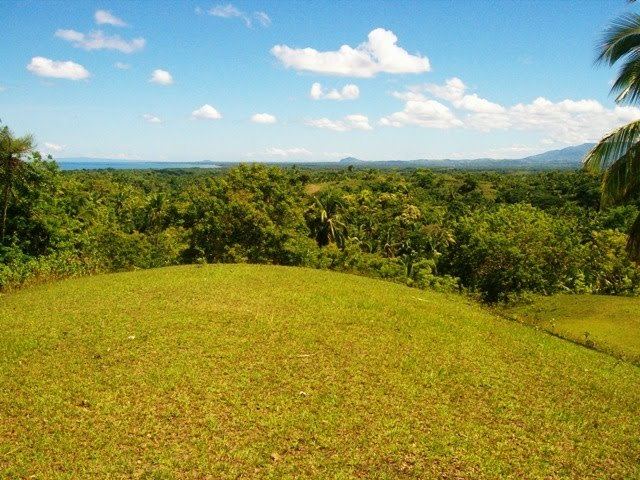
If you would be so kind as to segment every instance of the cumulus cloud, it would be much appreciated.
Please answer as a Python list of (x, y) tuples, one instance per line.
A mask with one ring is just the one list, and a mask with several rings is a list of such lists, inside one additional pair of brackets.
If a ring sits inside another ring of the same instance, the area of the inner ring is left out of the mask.
[(126, 70), (130, 68), (131, 66), (131, 65), (126, 63), (120, 62), (116, 62), (114, 65), (115, 68), (122, 70)]
[[(393, 96), (405, 102), (404, 110), (380, 119), (380, 124), (389, 126), (400, 127), (411, 124), (429, 128), (451, 128), (462, 127), (487, 132), (497, 130), (513, 130), (539, 132), (544, 136), (543, 140), (547, 145), (562, 144), (574, 144), (598, 140), (605, 133), (621, 125), (640, 118), (640, 109), (636, 107), (618, 106), (611, 109), (605, 107), (596, 100), (588, 99), (574, 100), (570, 99), (554, 102), (541, 96), (528, 103), (521, 103), (508, 107), (487, 100), (475, 93), (471, 94), (467, 93), (467, 86), (458, 78), (454, 77), (446, 81), (443, 85), (429, 84), (411, 87), (405, 92), (393, 92)], [(449, 103), (451, 108), (425, 95), (429, 94)]]
[(251, 117), (251, 121), (255, 123), (268, 124), (272, 124), (277, 122), (277, 118), (273, 115), (266, 113), (256, 113)]
[(193, 118), (199, 119), (214, 120), (221, 119), (222, 115), (212, 106), (208, 104), (206, 104), (201, 107), (195, 110), (191, 114)]
[[(231, 4), (227, 4), (225, 5), (217, 5), (211, 8), (207, 12), (208, 14), (217, 17), (231, 19), (236, 18), (242, 20), (248, 28), (252, 28), (254, 20), (258, 22), (262, 27), (267, 27), (271, 24), (271, 20), (267, 13), (260, 11), (256, 11), (250, 14), (243, 11)], [(196, 14), (201, 14), (203, 10), (198, 7), (196, 10)]]
[[(598, 140), (605, 133), (621, 125), (640, 118), (640, 109), (636, 107), (616, 106), (612, 109), (608, 109), (595, 100), (572, 100), (568, 99), (558, 102), (553, 102), (543, 97), (539, 97), (529, 104), (517, 104), (509, 109), (509, 123), (514, 129), (540, 131), (546, 134), (549, 140), (560, 143), (578, 143)], [(490, 125), (486, 125), (487, 130), (491, 129)]]
[(307, 71), (329, 75), (359, 77), (367, 78), (372, 77), (379, 73), (390, 73), (394, 74), (409, 73), (422, 73), (430, 70), (430, 64), (428, 58), (420, 55), (412, 55), (397, 45), (398, 38), (393, 32), (381, 28), (377, 28), (369, 33), (367, 41), (354, 48), (348, 45), (343, 45), (336, 51), (319, 51), (312, 48), (292, 48), (286, 45), (276, 45), (270, 51), (285, 67), (300, 71)]
[(424, 98), (417, 98), (406, 101), (404, 111), (396, 112), (386, 117), (382, 117), (379, 122), (382, 126), (401, 127), (407, 125), (415, 125), (428, 128), (447, 129), (462, 126), (463, 124), (447, 106), (435, 100)]
[(152, 123), (157, 124), (162, 123), (162, 120), (158, 117), (154, 115), (146, 113), (147, 114), (143, 114), (143, 119), (149, 123)]
[(340, 100), (350, 100), (357, 99), (360, 93), (358, 85), (352, 84), (344, 85), (341, 90), (333, 89), (329, 91), (325, 91), (320, 83), (317, 82), (312, 85), (310, 92), (310, 97), (315, 100), (323, 99)]
[[(458, 100), (463, 97), (464, 94), (467, 87), (459, 78), (454, 77), (445, 81), (445, 85), (429, 84), (425, 85), (424, 89), (438, 98), (447, 100), (452, 102)], [(414, 87), (414, 89), (419, 89), (419, 87)]]
[(130, 40), (123, 39), (118, 35), (105, 35), (101, 30), (93, 31), (87, 34), (73, 30), (58, 29), (55, 33), (55, 36), (71, 43), (74, 47), (81, 48), (89, 51), (94, 50), (116, 50), (126, 54), (130, 54), (143, 49), (146, 44), (145, 38), (137, 38)]
[(81, 65), (71, 61), (56, 61), (43, 57), (33, 57), (27, 66), (27, 70), (38, 76), (53, 78), (57, 78), (73, 80), (81, 80), (89, 78), (90, 73)]
[(47, 151), (50, 152), (60, 152), (64, 150), (66, 146), (49, 142), (45, 142), (44, 145)]
[(327, 118), (313, 119), (306, 121), (306, 125), (317, 128), (326, 129), (339, 132), (343, 132), (353, 130), (373, 130), (369, 122), (368, 117), (360, 114), (346, 115), (342, 120), (331, 120)]
[(504, 113), (506, 109), (502, 106), (480, 97), (476, 94), (466, 94), (467, 86), (459, 78), (454, 77), (447, 80), (444, 85), (428, 84), (424, 86), (424, 90), (441, 99), (447, 100), (453, 104), (456, 108), (478, 113)]
[(167, 86), (173, 84), (173, 77), (167, 70), (157, 69), (153, 71), (149, 80), (150, 83), (154, 83), (160, 85)]
[(109, 11), (101, 10), (97, 10), (94, 16), (96, 24), (100, 25), (105, 24), (120, 27), (125, 27), (128, 25), (123, 20), (113, 15)]

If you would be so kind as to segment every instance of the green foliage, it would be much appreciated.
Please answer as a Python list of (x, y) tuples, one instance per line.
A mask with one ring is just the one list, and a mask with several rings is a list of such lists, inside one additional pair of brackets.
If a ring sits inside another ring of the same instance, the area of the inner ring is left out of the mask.
[[(602, 183), (602, 200), (604, 205), (630, 203), (640, 195), (640, 121), (632, 121), (605, 136), (585, 157), (585, 169), (593, 171), (605, 171)], [(606, 32), (599, 48), (598, 62), (606, 62), (609, 66), (623, 62), (611, 89), (612, 93), (617, 93), (616, 102), (636, 103), (640, 98), (640, 14), (630, 13), (614, 19)], [(631, 258), (640, 263), (640, 214), (629, 230), (629, 237), (626, 248)]]
[(527, 291), (551, 294), (563, 290), (571, 290), (577, 286), (576, 281), (584, 251), (573, 232), (573, 227), (568, 221), (558, 220), (546, 213), (528, 205), (501, 205), (493, 211), (480, 211), (461, 218), (457, 223), (454, 233), (456, 240), (446, 263), (448, 271), (454, 275), (464, 279), (467, 286), (482, 293), (483, 298), (490, 301), (504, 300), (509, 293)]
[(633, 13), (628, 13), (613, 20), (606, 31), (599, 48), (598, 62), (602, 62), (611, 66), (624, 59), (623, 64), (612, 86), (611, 91), (617, 94), (616, 101), (633, 103), (640, 99), (640, 57), (638, 53), (638, 47), (640, 47), (640, 15)]
[(581, 172), (553, 172), (522, 174), (479, 172), (305, 170), (250, 165), (222, 171), (143, 171), (60, 172), (54, 163), (35, 154), (24, 164), (24, 175), (14, 183), (4, 246), (0, 250), (1, 286), (10, 287), (31, 279), (165, 266), (183, 263), (265, 263), (331, 269), (382, 278), (411, 286), (445, 291), (466, 290), (488, 301), (505, 300), (530, 292), (551, 293), (559, 291), (635, 294), (638, 289), (638, 269), (623, 256), (621, 246), (638, 213), (637, 198), (628, 206), (598, 208), (598, 176)]
[(238, 167), (223, 177), (199, 182), (186, 189), (177, 201), (182, 207), (177, 213), (182, 219), (181, 224), (189, 230), (190, 247), (185, 253), (186, 262), (202, 257), (209, 262), (242, 262), (287, 264), (290, 257), (290, 245), (293, 240), (307, 237), (308, 232), (299, 200), (302, 195), (302, 184), (294, 177), (279, 169), (253, 165)]

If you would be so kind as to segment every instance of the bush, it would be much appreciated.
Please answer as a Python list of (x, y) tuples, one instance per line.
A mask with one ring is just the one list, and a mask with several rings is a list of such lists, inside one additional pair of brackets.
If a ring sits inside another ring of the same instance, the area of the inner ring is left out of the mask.
[(515, 204), (500, 206), (490, 211), (478, 211), (460, 219), (454, 229), (456, 243), (451, 246), (443, 262), (447, 272), (461, 279), (462, 284), (480, 293), (484, 300), (491, 301), (504, 300), (509, 294), (527, 291), (548, 294), (559, 291), (573, 290), (580, 271), (584, 249), (574, 234), (571, 223), (564, 219), (554, 217), (530, 205)]

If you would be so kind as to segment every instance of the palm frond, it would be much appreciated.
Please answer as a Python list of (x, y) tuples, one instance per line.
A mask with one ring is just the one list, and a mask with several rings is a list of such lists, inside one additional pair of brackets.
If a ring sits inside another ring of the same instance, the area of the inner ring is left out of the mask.
[(636, 120), (616, 129), (608, 134), (595, 146), (589, 151), (583, 160), (584, 168), (589, 171), (598, 172), (605, 170), (629, 151), (634, 145), (640, 141), (640, 120)]
[(627, 201), (637, 196), (640, 191), (640, 143), (636, 143), (623, 155), (610, 166), (605, 173), (602, 183), (602, 200), (603, 206), (607, 206)]
[(599, 47), (599, 54), (596, 61), (598, 63), (606, 63), (609, 65), (613, 65), (619, 60), (635, 50), (640, 46), (640, 15), (633, 13), (628, 13), (613, 20), (610, 26), (605, 32)]
[(616, 102), (621, 103), (633, 103), (640, 99), (640, 49), (630, 55), (628, 59), (622, 66), (619, 71), (616, 79), (611, 88), (611, 93), (616, 94)]

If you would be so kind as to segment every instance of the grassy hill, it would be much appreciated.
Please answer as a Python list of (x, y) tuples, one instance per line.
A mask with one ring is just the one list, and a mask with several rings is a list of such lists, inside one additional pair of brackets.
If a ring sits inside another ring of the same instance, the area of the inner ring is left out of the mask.
[(520, 321), (539, 327), (552, 333), (571, 340), (608, 353), (622, 359), (640, 365), (640, 299), (610, 296), (590, 295), (556, 295), (549, 297), (539, 297), (531, 304), (509, 309), (507, 314)]
[(640, 474), (640, 368), (530, 328), (498, 318), (455, 295), (434, 294), (367, 278), (322, 271), (268, 266), (218, 265), (201, 267), (179, 267), (76, 279), (40, 286), (0, 297), (0, 478), (14, 478), (286, 478), (638, 478)]

